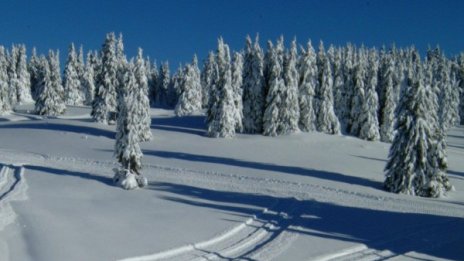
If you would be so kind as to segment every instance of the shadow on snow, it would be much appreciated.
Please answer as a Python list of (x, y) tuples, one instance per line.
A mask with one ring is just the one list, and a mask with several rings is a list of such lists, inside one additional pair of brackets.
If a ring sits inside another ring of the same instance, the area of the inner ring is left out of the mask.
[(152, 118), (151, 128), (160, 130), (178, 132), (195, 135), (201, 136), (205, 136), (206, 129), (205, 116), (185, 116), (181, 117), (177, 117), (157, 118)]
[[(464, 254), (463, 249), (457, 249), (453, 252), (440, 250), (440, 248), (432, 249), (429, 242), (434, 242), (434, 246), (440, 245), (435, 233), (450, 233), (459, 233), (464, 230), (464, 219), (442, 216), (423, 214), (392, 212), (343, 206), (309, 200), (299, 200), (295, 198), (279, 198), (258, 194), (220, 191), (170, 183), (151, 183), (148, 188), (172, 193), (174, 196), (164, 196), (163, 199), (195, 206), (228, 212), (232, 214), (250, 217), (260, 209), (269, 208), (269, 211), (258, 216), (259, 220), (273, 224), (275, 228), (267, 231), (271, 233), (270, 238), (258, 245), (252, 250), (240, 257), (234, 258), (243, 258), (248, 254), (268, 243), (285, 231), (289, 231), (316, 237), (352, 242), (362, 243), (373, 249), (380, 250), (388, 250), (398, 255), (413, 251), (442, 258), (459, 260)], [(459, 240), (463, 240), (463, 236), (458, 234)], [(276, 204), (272, 207), (272, 202), (281, 202)], [(240, 204), (240, 206), (229, 206), (232, 204)]]
[(37, 123), (15, 124), (10, 124), (1, 126), (1, 128), (12, 128), (10, 129), (20, 128), (39, 129), (44, 130), (59, 131), (70, 132), (79, 134), (83, 134), (95, 136), (100, 136), (105, 137), (111, 139), (115, 139), (115, 131), (111, 131), (97, 128), (93, 127), (83, 126), (75, 126), (67, 124), (50, 123), (46, 122), (40, 122), (42, 123)]
[(88, 173), (67, 170), (48, 167), (39, 166), (33, 165), (28, 165), (27, 164), (26, 169), (39, 171), (55, 175), (76, 177), (84, 179), (93, 180), (102, 183), (106, 185), (113, 186), (113, 183), (112, 178), (109, 177), (93, 175)]
[(151, 150), (143, 150), (143, 154), (165, 158), (171, 158), (190, 161), (229, 165), (246, 168), (279, 172), (289, 174), (305, 176), (345, 183), (381, 189), (384, 185), (380, 182), (374, 181), (358, 177), (344, 175), (339, 173), (311, 169), (307, 169), (299, 167), (278, 165), (266, 163), (253, 162), (213, 156), (208, 156), (177, 152), (159, 151)]

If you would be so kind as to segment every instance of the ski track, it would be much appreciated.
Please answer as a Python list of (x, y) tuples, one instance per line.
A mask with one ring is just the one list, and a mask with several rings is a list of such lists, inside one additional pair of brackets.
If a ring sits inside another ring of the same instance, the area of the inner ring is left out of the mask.
[[(144, 165), (145, 169), (155, 174), (156, 182), (170, 182), (218, 190), (269, 195), (276, 198), (274, 203), (252, 217), (206, 241), (197, 242), (160, 252), (121, 259), (122, 261), (168, 260), (271, 260), (279, 255), (297, 239), (299, 234), (287, 231), (302, 215), (299, 203), (303, 200), (310, 200), (314, 202), (336, 202), (340, 205), (401, 212), (433, 214), (462, 218), (462, 208), (448, 205), (444, 206), (438, 202), (429, 201), (418, 204), (414, 200), (395, 195), (381, 196), (314, 184), (293, 182), (284, 180), (245, 176), (215, 172), (201, 172), (184, 169), (154, 165)], [(406, 249), (419, 249), (432, 248), (464, 238), (459, 232), (451, 236), (440, 229), (444, 226), (463, 232), (462, 222), (452, 222), (412, 227), (399, 236), (391, 234), (386, 241), (381, 237), (369, 248), (361, 243), (347, 249), (315, 258), (313, 260), (380, 260), (394, 257), (398, 254), (383, 249), (390, 244), (404, 245)], [(31, 153), (0, 149), (0, 161), (4, 164), (28, 164), (57, 167), (94, 173), (97, 168), (99, 173), (112, 175), (111, 169), (118, 164), (112, 161), (100, 161), (68, 157), (59, 157), (43, 154)], [(12, 167), (3, 165), (0, 175), (0, 230), (14, 220), (15, 215), (8, 203), (13, 200), (26, 199), (26, 185), (24, 179), (24, 166)], [(420, 242), (410, 242), (409, 237), (422, 238)]]

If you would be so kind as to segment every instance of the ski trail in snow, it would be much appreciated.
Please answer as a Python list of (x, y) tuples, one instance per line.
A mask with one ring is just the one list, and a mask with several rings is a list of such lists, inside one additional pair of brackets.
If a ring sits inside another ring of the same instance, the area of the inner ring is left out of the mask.
[(24, 178), (24, 166), (11, 166), (3, 165), (0, 172), (0, 231), (4, 229), (8, 225), (12, 223), (16, 218), (16, 214), (13, 210), (10, 204), (11, 201), (27, 200), (27, 196), (26, 193), (27, 189), (27, 185)]
[[(265, 252), (268, 260), (284, 250), (284, 246), (289, 245), (296, 238), (296, 234), (283, 233), (289, 225), (286, 220), (294, 211), (295, 204), (288, 205), (287, 201), (277, 200), (273, 205), (261, 212), (248, 219), (239, 225), (208, 240), (191, 244), (168, 250), (148, 255), (128, 258), (120, 261), (140, 261), (171, 260), (193, 260), (197, 261), (206, 260), (238, 259), (253, 256), (254, 259), (264, 260), (260, 256)], [(278, 238), (279, 240), (278, 248), (274, 248), (274, 254), (268, 251), (262, 251)]]

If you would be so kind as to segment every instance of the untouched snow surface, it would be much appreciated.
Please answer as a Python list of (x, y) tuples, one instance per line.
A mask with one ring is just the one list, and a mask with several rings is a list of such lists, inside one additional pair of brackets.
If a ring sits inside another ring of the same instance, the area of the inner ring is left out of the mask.
[(232, 260), (385, 260), (464, 260), (464, 161), (464, 128), (455, 128), (448, 134), (449, 176), (457, 191), (442, 199), (426, 199), (388, 193), (382, 189), (383, 171), (389, 147), (386, 143), (363, 141), (349, 136), (334, 136), (317, 133), (302, 133), (274, 138), (257, 135), (239, 135), (232, 139), (214, 139), (205, 137), (204, 117), (200, 115), (176, 118), (172, 111), (152, 109), (152, 123), (153, 141), (143, 144), (143, 173), (148, 179), (148, 187), (128, 192), (112, 184), (113, 168), (118, 166), (113, 158), (115, 127), (92, 123), (87, 107), (69, 107), (66, 115), (54, 118), (44, 118), (29, 114), (27, 105), (0, 119), (0, 260)]

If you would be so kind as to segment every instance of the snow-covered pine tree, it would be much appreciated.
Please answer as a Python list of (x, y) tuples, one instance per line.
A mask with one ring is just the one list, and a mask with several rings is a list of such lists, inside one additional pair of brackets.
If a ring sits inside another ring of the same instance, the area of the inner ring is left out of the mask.
[(244, 55), (243, 76), (243, 129), (245, 133), (261, 133), (263, 129), (263, 115), (266, 95), (265, 92), (265, 83), (263, 71), (263, 53), (259, 44), (258, 36), (253, 44), (250, 37), (247, 35)]
[(75, 50), (74, 43), (71, 43), (68, 50), (68, 56), (65, 67), (64, 74), (64, 79), (63, 83), (65, 94), (65, 103), (68, 105), (82, 105), (84, 101), (84, 94), (81, 89), (81, 78), (79, 75), (79, 64), (77, 54)]
[(145, 62), (143, 58), (143, 52), (141, 48), (139, 48), (137, 57), (133, 69), (136, 80), (135, 99), (136, 103), (135, 106), (137, 111), (136, 116), (138, 119), (137, 125), (137, 129), (139, 137), (139, 141), (143, 142), (152, 140), (151, 126), (151, 122), (150, 107), (148, 95), (148, 84), (147, 75), (145, 67)]
[(44, 78), (42, 82), (43, 86), (40, 87), (37, 99), (35, 105), (35, 109), (36, 113), (40, 115), (53, 116), (60, 115), (65, 112), (66, 108), (64, 101), (64, 90), (62, 86), (61, 80), (59, 60), (59, 52), (49, 51), (48, 61), (42, 60), (43, 76)]
[(142, 166), (141, 161), (143, 154), (139, 146), (140, 138), (139, 131), (140, 117), (137, 96), (138, 91), (137, 85), (138, 85), (133, 62), (131, 62), (122, 67), (125, 76), (121, 77), (122, 82), (121, 86), (120, 95), (118, 95), (118, 107), (120, 110), (117, 116), (115, 151), (114, 155), (121, 165), (119, 169), (114, 169), (115, 174), (113, 179), (115, 183), (123, 188), (128, 190), (146, 186), (147, 182), (146, 178), (141, 175), (141, 170)]
[(149, 93), (150, 105), (154, 107), (155, 98), (156, 86), (158, 85), (159, 77), (159, 72), (158, 67), (156, 62), (155, 60), (152, 64), (148, 58), (146, 61), (147, 73), (148, 83)]
[(18, 102), (18, 98), (17, 91), (19, 88), (19, 83), (17, 75), (17, 62), (19, 54), (19, 50), (17, 46), (13, 45), (11, 51), (11, 55), (10, 53), (9, 55), (7, 51), (8, 62), (8, 66), (9, 88), (9, 99), (12, 109)]
[(367, 61), (364, 48), (362, 46), (357, 53), (356, 63), (354, 67), (353, 90), (353, 95), (351, 101), (350, 121), (351, 123), (350, 130), (350, 134), (359, 137), (361, 125), (361, 121), (362, 105), (365, 98), (365, 85), (366, 71)]
[(299, 74), (297, 68), (297, 62), (298, 56), (296, 39), (294, 39), (291, 44), (290, 50), (286, 53), (284, 57), (283, 70), (283, 78), (285, 83), (285, 87), (283, 90), (283, 97), (281, 111), (280, 115), (282, 119), (282, 132), (286, 134), (293, 133), (299, 131), (298, 123), (300, 118), (300, 112), (298, 96), (298, 84)]
[(163, 107), (168, 105), (168, 93), (169, 87), (171, 80), (170, 73), (169, 64), (167, 61), (162, 63), (160, 68), (158, 85), (155, 92), (155, 104), (158, 106)]
[(234, 107), (235, 121), (236, 125), (235, 128), (237, 132), (243, 132), (243, 99), (242, 101), (243, 91), (242, 87), (243, 83), (243, 57), (241, 53), (235, 52), (232, 63), (232, 87), (234, 99)]
[(4, 114), (10, 111), (11, 107), (10, 105), (8, 85), (9, 82), (7, 69), (8, 67), (8, 63), (4, 47), (0, 45), (0, 115)]
[(378, 68), (377, 51), (373, 49), (369, 51), (368, 58), (367, 75), (365, 87), (365, 96), (361, 106), (362, 111), (360, 114), (360, 127), (359, 138), (374, 141), (381, 139), (380, 138), (378, 116), (378, 96), (376, 91), (378, 83)]
[(459, 108), (460, 120), (460, 124), (464, 124), (464, 53), (462, 53), (458, 56), (457, 60), (458, 64), (458, 76), (460, 88), (459, 87), (460, 93), (460, 103)]
[(332, 60), (333, 77), (334, 108), (335, 113), (340, 122), (341, 129), (342, 133), (346, 131), (345, 126), (346, 128), (347, 123), (342, 123), (344, 115), (346, 114), (346, 102), (347, 98), (346, 96), (346, 92), (344, 88), (344, 78), (342, 54), (342, 49), (337, 47), (334, 51), (333, 62)]
[(396, 193), (401, 193), (426, 197), (438, 197), (453, 189), (445, 173), (441, 168), (436, 156), (436, 151), (437, 142), (433, 130), (429, 123), (430, 117), (429, 108), (433, 107), (432, 102), (423, 83), (422, 71), (418, 54), (413, 52), (413, 63), (408, 64), (408, 75), (413, 78), (408, 80), (409, 86), (402, 99), (399, 112), (398, 120), (396, 124), (396, 133), (389, 154), (389, 159), (385, 168), (386, 176), (384, 184), (385, 188), (390, 191)]
[(87, 54), (87, 63), (85, 64), (83, 77), (82, 80), (82, 85), (84, 93), (84, 104), (87, 105), (91, 105), (94, 98), (95, 92), (95, 69), (97, 62), (96, 58), (93, 52), (89, 51)]
[(44, 78), (39, 75), (40, 65), (41, 67), (39, 58), (36, 53), (36, 49), (35, 46), (32, 50), (32, 54), (28, 66), (28, 70), (30, 75), (31, 91), (31, 95), (34, 101), (37, 97), (37, 90), (39, 86), (40, 82), (40, 81)]
[(319, 70), (318, 75), (318, 83), (316, 91), (316, 100), (318, 104), (317, 108), (318, 108), (316, 115), (316, 127), (317, 131), (329, 134), (340, 134), (340, 124), (338, 119), (334, 112), (333, 95), (333, 81), (330, 63), (325, 54), (323, 42), (320, 42), (318, 57), (317, 55), (317, 62)]
[(438, 61), (436, 76), (437, 85), (440, 90), (439, 95), (439, 114), (440, 124), (442, 129), (446, 133), (448, 129), (454, 125), (459, 122), (459, 90), (457, 87), (457, 82), (455, 79), (455, 75), (451, 75), (451, 62), (447, 60), (443, 55)]
[(99, 67), (99, 72), (96, 79), (96, 87), (95, 96), (92, 105), (92, 110), (91, 114), (94, 120), (101, 123), (107, 124), (111, 122), (110, 114), (116, 112), (116, 97), (117, 95), (116, 90), (118, 83), (117, 75), (119, 66), (115, 48), (116, 42), (114, 33), (109, 33), (107, 35), (101, 51), (101, 64)]
[(355, 52), (354, 47), (349, 43), (343, 50), (343, 61), (342, 68), (343, 66), (344, 83), (343, 88), (345, 95), (344, 94), (343, 104), (339, 106), (343, 109), (339, 116), (341, 118), (340, 122), (344, 125), (340, 127), (344, 133), (350, 133), (351, 128), (352, 124), (351, 113), (351, 109), (354, 92), (353, 93), (354, 87), (354, 72), (355, 56)]
[(396, 110), (398, 102), (398, 91), (397, 86), (394, 81), (395, 77), (395, 66), (393, 58), (393, 54), (390, 52), (384, 55), (381, 60), (380, 70), (379, 74), (381, 75), (380, 90), (382, 90), (383, 103), (379, 105), (381, 109), (380, 112), (381, 121), (380, 124), (380, 137), (381, 141), (386, 142), (392, 142), (394, 135), (394, 130), (396, 115)]
[(283, 47), (283, 38), (281, 38), (273, 49), (268, 51), (267, 61), (268, 86), (268, 90), (266, 98), (266, 102), (263, 120), (263, 134), (267, 136), (275, 136), (283, 134), (282, 125), (281, 107), (283, 106), (283, 92), (285, 88), (285, 82), (283, 78)]
[(178, 116), (183, 116), (190, 115), (201, 110), (202, 101), (201, 94), (201, 87), (199, 71), (197, 63), (196, 56), (194, 56), (192, 63), (186, 66), (183, 76), (181, 91), (177, 104), (175, 108), (175, 114)]
[(17, 72), (18, 80), (17, 99), (20, 104), (33, 102), (31, 92), (31, 88), (30, 75), (28, 69), (26, 49), (25, 45), (18, 45), (18, 51)]
[(203, 69), (201, 73), (202, 96), (202, 108), (208, 108), (209, 104), (209, 102), (210, 92), (215, 88), (214, 86), (217, 79), (218, 71), (214, 52), (210, 51), (207, 60), (204, 61)]
[(316, 59), (316, 55), (313, 47), (312, 46), (311, 41), (308, 41), (306, 50), (302, 48), (302, 55), (300, 56), (299, 69), (299, 100), (300, 114), (299, 125), (301, 130), (307, 132), (315, 130), (315, 126), (316, 116), (315, 112), (316, 110), (314, 97), (317, 84), (318, 75)]
[(232, 87), (232, 80), (230, 60), (230, 55), (228, 46), (224, 43), (222, 38), (219, 37), (216, 58), (218, 69), (218, 76), (216, 90), (210, 100), (210, 107), (208, 110), (209, 115), (207, 115), (207, 134), (209, 137), (220, 138), (218, 137), (229, 138), (235, 136), (235, 128), (236, 126), (234, 110), (235, 111), (234, 97)]

